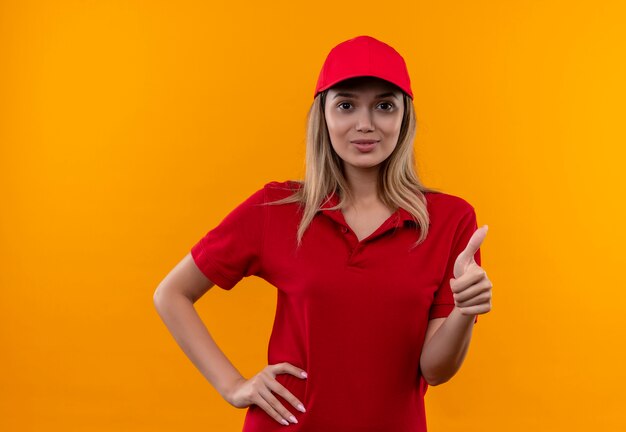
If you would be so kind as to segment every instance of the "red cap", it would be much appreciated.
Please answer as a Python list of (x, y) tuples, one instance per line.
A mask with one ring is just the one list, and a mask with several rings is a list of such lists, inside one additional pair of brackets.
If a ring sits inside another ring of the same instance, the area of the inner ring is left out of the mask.
[(370, 76), (380, 78), (396, 85), (413, 99), (413, 95), (410, 84), (410, 79), (404, 59), (394, 48), (372, 37), (363, 35), (345, 41), (334, 47), (327, 56), (317, 81), (314, 97), (320, 92), (329, 88), (346, 79), (363, 76)]

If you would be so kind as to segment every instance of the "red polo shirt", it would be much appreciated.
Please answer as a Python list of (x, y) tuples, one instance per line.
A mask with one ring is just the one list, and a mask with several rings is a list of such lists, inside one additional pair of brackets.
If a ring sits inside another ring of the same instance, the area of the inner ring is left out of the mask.
[[(443, 193), (426, 193), (431, 225), (426, 241), (410, 251), (418, 236), (411, 214), (400, 207), (371, 235), (359, 242), (339, 210), (326, 210), (339, 202), (336, 194), (318, 213), (305, 233), (301, 247), (296, 249), (297, 227), (302, 214), (298, 204), (264, 206), (259, 204), (289, 196), (298, 182), (269, 182), (237, 207), (192, 247), (191, 253), (199, 269), (219, 287), (229, 290), (245, 276), (256, 275), (277, 288), (277, 308), (268, 350), (268, 364), (288, 362), (307, 371), (309, 378), (301, 379), (288, 374), (279, 374), (276, 379), (303, 402), (307, 412), (303, 414), (277, 394), (277, 398), (298, 420), (299, 424), (281, 425), (255, 404), (247, 409), (243, 432), (297, 431), (307, 432), (426, 432), (424, 397), (427, 387), (419, 368), (420, 356), (429, 319), (448, 316), (455, 305), (448, 280), (453, 277), (453, 264), (477, 228), (474, 208), (462, 198)], [(480, 266), (480, 250), (474, 258)]]

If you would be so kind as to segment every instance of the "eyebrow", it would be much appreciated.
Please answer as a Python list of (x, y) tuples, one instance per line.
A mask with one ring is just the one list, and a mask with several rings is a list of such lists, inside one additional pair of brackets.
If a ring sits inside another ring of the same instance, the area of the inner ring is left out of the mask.
[[(358, 98), (358, 95), (348, 92), (338, 92), (333, 98), (333, 100), (338, 97), (347, 97)], [(376, 98), (382, 98), (391, 96), (397, 99), (399, 99), (394, 92), (388, 92), (377, 95)]]

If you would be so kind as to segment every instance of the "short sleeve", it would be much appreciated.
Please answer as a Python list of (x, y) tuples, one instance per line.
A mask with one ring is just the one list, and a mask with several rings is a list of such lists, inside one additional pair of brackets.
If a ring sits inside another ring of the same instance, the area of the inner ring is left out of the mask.
[(203, 236), (191, 249), (191, 254), (197, 266), (207, 278), (220, 287), (226, 290), (230, 290), (244, 277), (260, 273), (263, 242), (263, 229), (267, 207), (263, 205), (265, 200), (265, 187), (250, 196), (227, 215), (222, 221)]
[[(434, 299), (429, 312), (429, 319), (446, 317), (451, 313), (455, 306), (453, 294), (450, 285), (450, 279), (454, 278), (454, 264), (459, 254), (464, 250), (473, 234), (477, 228), (477, 221), (474, 208), (470, 206), (470, 210), (460, 219), (456, 228), (451, 251), (448, 257), (446, 268), (442, 283), (435, 293)], [(477, 264), (481, 266), (481, 261), (480, 248), (475, 253), (474, 258)], [(476, 314), (474, 324), (479, 320)]]

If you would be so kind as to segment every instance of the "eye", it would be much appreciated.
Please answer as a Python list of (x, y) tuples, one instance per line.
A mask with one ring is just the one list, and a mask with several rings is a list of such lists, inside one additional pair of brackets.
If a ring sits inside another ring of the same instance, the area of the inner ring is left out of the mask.
[(383, 110), (387, 111), (391, 111), (393, 108), (393, 104), (392, 104), (388, 102), (383, 102), (379, 104), (379, 106), (384, 105), (388, 106), (388, 108), (383, 108)]
[(338, 108), (339, 106), (341, 110), (345, 110), (349, 108), (342, 108), (342, 106), (348, 105), (352, 105), (348, 102), (342, 102), (338, 104)]

